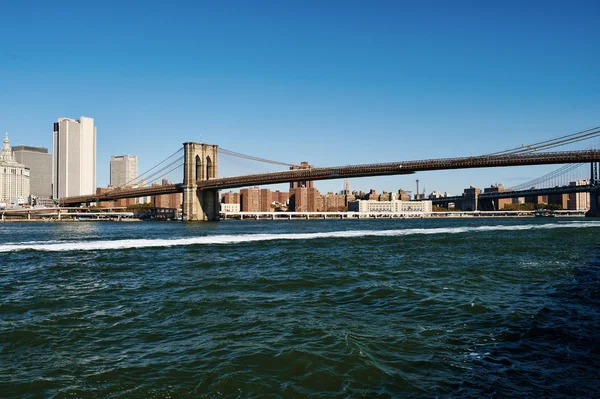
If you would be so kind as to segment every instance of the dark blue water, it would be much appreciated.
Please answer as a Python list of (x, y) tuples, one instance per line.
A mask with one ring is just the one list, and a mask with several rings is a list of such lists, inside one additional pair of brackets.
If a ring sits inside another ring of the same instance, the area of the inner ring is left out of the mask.
[(237, 221), (213, 223), (127, 223), (93, 222), (0, 224), (0, 398), (141, 397), (145, 398), (390, 397), (596, 397), (600, 383), (600, 222), (554, 218), (549, 220), (534, 219), (303, 221)]

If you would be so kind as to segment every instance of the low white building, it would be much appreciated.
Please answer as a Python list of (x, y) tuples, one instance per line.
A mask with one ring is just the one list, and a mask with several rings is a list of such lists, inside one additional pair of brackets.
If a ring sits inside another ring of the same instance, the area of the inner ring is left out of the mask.
[(3, 143), (2, 151), (0, 153), (0, 202), (11, 204), (16, 202), (19, 204), (24, 203), (26, 198), (30, 196), (30, 169), (24, 165), (17, 162), (12, 152), (9, 139), (7, 133)]
[(432, 200), (414, 201), (404, 201), (398, 200), (386, 201), (364, 200), (357, 200), (348, 202), (348, 210), (358, 212), (388, 213), (409, 212), (432, 212)]
[(240, 204), (238, 203), (228, 203), (230, 204), (225, 203), (221, 203), (221, 212), (240, 212)]

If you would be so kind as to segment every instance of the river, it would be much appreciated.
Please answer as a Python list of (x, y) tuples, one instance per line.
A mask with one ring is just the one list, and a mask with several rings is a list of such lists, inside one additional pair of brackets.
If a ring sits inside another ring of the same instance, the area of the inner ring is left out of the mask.
[(111, 222), (32, 223), (0, 223), (0, 398), (37, 398), (138, 397), (143, 398), (390, 397), (592, 397), (597, 395), (600, 376), (600, 222), (584, 219), (547, 218), (543, 219), (482, 219), (231, 221), (211, 223), (156, 222), (125, 223)]

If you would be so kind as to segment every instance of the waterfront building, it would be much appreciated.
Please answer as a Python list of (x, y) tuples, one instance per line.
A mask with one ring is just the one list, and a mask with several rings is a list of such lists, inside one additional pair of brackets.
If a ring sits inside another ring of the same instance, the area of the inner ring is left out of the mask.
[(221, 202), (227, 204), (240, 204), (240, 194), (236, 192), (229, 191), (229, 192), (222, 194), (222, 197)]
[(307, 187), (307, 201), (308, 207), (307, 212), (317, 212), (323, 210), (323, 200), (321, 195), (317, 189), (313, 187)]
[(41, 207), (50, 208), (56, 206), (54, 200), (50, 198), (46, 198), (31, 196), (32, 200), (30, 204), (36, 207)]
[(289, 203), (288, 210), (295, 212), (308, 212), (308, 190), (304, 187), (296, 187), (294, 188), (290, 188), (289, 193)]
[[(491, 209), (485, 209), (486, 207), (480, 205), (479, 210), (500, 210), (504, 209), (506, 205), (512, 204), (512, 198), (499, 198), (499, 199), (492, 200), (488, 207)], [(495, 184), (488, 188), (484, 188), (484, 193), (495, 193), (508, 192), (513, 190), (503, 188), (505, 187), (501, 184)]]
[[(103, 202), (99, 202), (96, 204), (98, 207), (105, 208), (112, 208), (116, 206), (114, 201), (101, 201)], [(110, 186), (105, 188), (103, 187), (98, 187), (96, 190), (96, 195), (100, 195), (105, 194), (113, 190), (114, 188)]]
[[(182, 209), (183, 195), (182, 193), (173, 193), (171, 194), (167, 194), (152, 196), (151, 202), (155, 208), (171, 208)], [(167, 185), (175, 183), (173, 182), (169, 183), (168, 179), (162, 179), (162, 186)], [(153, 183), (152, 186), (153, 187), (161, 186), (157, 183)]]
[(0, 202), (7, 204), (24, 204), (30, 194), (30, 170), (24, 165), (16, 161), (11, 149), (8, 133), (6, 134), (0, 154)]
[[(284, 203), (287, 201), (288, 193), (282, 193), (279, 191), (273, 192), (269, 189), (261, 189), (257, 187), (250, 188), (242, 188), (238, 194), (231, 191), (222, 194), (221, 199), (221, 204), (235, 204), (239, 205), (239, 210), (246, 212), (269, 212), (273, 211), (273, 203)], [(221, 207), (222, 211), (225, 207)]]
[(432, 200), (412, 201), (393, 200), (389, 201), (367, 200), (358, 200), (356, 201), (352, 201), (348, 203), (348, 210), (358, 212), (380, 212), (384, 213), (391, 212), (389, 213), (402, 212), (432, 212)]
[(322, 210), (328, 212), (345, 211), (347, 206), (346, 201), (346, 195), (342, 194), (336, 194), (329, 192), (323, 196), (323, 206)]
[(36, 197), (38, 202), (44, 199), (49, 199), (52, 195), (52, 155), (48, 153), (48, 149), (44, 147), (38, 147), (21, 145), (12, 147), (13, 154), (17, 162), (26, 166), (30, 171), (30, 195)]
[(222, 203), (220, 204), (221, 208), (221, 212), (240, 212), (240, 204), (238, 203)]
[(369, 193), (365, 194), (365, 196), (361, 199), (368, 200), (373, 200), (377, 201), (379, 200), (379, 196), (376, 191), (375, 189), (371, 189), (370, 188)]
[(434, 199), (443, 198), (447, 197), (447, 193), (445, 191), (444, 193), (438, 192), (434, 190), (435, 191), (432, 191), (428, 198), (430, 199)]
[(289, 193), (287, 192), (281, 192), (280, 190), (276, 190), (276, 191), (271, 193), (272, 197), (272, 202), (274, 202), (280, 204), (284, 204), (288, 202), (289, 197)]
[(96, 129), (93, 118), (81, 116), (79, 120), (59, 117), (58, 122), (54, 123), (53, 148), (53, 198), (91, 194), (95, 193), (96, 187)]
[[(590, 210), (590, 192), (582, 192), (580, 193), (569, 193), (568, 210)], [(590, 183), (589, 180), (581, 180), (579, 181), (570, 182), (568, 186), (576, 186), (587, 185)]]
[(270, 189), (261, 189), (260, 192), (260, 212), (271, 212), (272, 210), (271, 205), (273, 201), (272, 202), (272, 197)]
[(254, 187), (250, 188), (245, 188), (240, 190), (240, 210), (244, 212), (259, 212), (261, 208), (261, 204), (260, 197), (261, 199), (260, 190), (258, 187)]
[(461, 210), (466, 211), (474, 211), (478, 210), (478, 197), (481, 191), (480, 189), (472, 186), (468, 187), (470, 188), (464, 189), (463, 196), (463, 201)]
[(405, 191), (401, 189), (399, 189), (395, 199), (397, 199), (403, 201), (410, 201), (410, 193)]
[(556, 194), (548, 195), (547, 197), (548, 199), (547, 204), (550, 205), (558, 206), (558, 209), (568, 209), (568, 205), (569, 195), (568, 193), (563, 193), (561, 194)]
[(291, 188), (289, 192), (289, 205), (288, 210), (298, 212), (317, 212), (323, 210), (323, 198), (315, 187), (297, 187), (295, 188)]
[(111, 156), (110, 163), (110, 185), (114, 187), (121, 187), (126, 185), (133, 186), (137, 185), (138, 171), (138, 160), (137, 156), (125, 155), (121, 155), (119, 156)]

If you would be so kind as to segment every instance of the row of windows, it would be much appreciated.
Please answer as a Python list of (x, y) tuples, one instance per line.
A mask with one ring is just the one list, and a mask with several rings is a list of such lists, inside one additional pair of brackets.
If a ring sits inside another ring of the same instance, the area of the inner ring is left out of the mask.
[(17, 174), (23, 175), (23, 169), (20, 169), (19, 172), (21, 173), (18, 173), (17, 169), (13, 168), (4, 168), (4, 174), (6, 174), (11, 173), (16, 175)]

